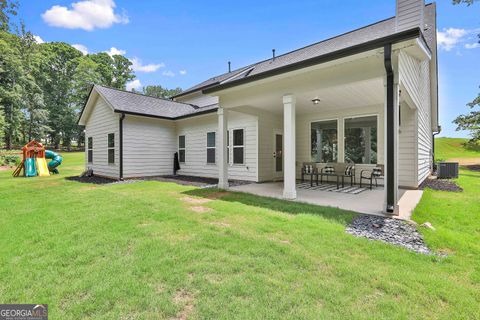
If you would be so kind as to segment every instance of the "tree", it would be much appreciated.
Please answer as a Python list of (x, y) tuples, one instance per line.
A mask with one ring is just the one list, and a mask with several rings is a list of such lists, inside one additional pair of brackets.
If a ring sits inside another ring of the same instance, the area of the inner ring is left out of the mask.
[(96, 84), (101, 84), (107, 86), (120, 89), (125, 89), (126, 83), (134, 79), (135, 75), (133, 69), (131, 68), (132, 64), (130, 60), (120, 55), (111, 56), (104, 52), (99, 53), (87, 55), (91, 60), (97, 64), (97, 71), (101, 76), (100, 81)]
[(178, 94), (182, 92), (182, 89), (178, 87), (174, 89), (169, 89), (161, 87), (163, 86), (157, 85), (149, 85), (151, 86), (147, 86), (143, 87), (143, 94), (154, 97), (165, 98), (169, 98)]
[(23, 85), (25, 74), (20, 57), (18, 37), (0, 30), (0, 106), (5, 118), (5, 124), (3, 127), (5, 143), (6, 148), (10, 149), (13, 144), (20, 142), (22, 122), (24, 121), (24, 115), (21, 110), (23, 93)]
[(22, 22), (21, 29), (21, 34), (19, 44), (19, 51), (25, 76), (22, 85), (22, 107), (28, 123), (25, 127), (27, 133), (23, 135), (28, 137), (27, 141), (44, 138), (51, 130), (48, 124), (48, 112), (45, 107), (43, 92), (37, 82), (40, 76), (39, 64), (40, 62), (39, 49), (32, 33), (26, 31), (25, 27)]
[(62, 142), (64, 146), (69, 147), (73, 136), (75, 136), (77, 127), (76, 122), (76, 110), (71, 98), (72, 90), (72, 83), (78, 63), (79, 59), (82, 55), (79, 51), (72, 47), (68, 44), (59, 42), (43, 43), (41, 49), (41, 55), (42, 59), (41, 64), (41, 86), (48, 112), (49, 126), (52, 130), (50, 136), (52, 141), (57, 149)]
[(0, 148), (4, 146), (4, 138), (5, 122), (4, 112), (1, 108), (0, 111)]
[(10, 29), (10, 20), (11, 16), (15, 16), (17, 15), (18, 5), (19, 7), (18, 1), (4, 0), (0, 0), (0, 30), (3, 31), (9, 31)]
[[(467, 130), (471, 132), (472, 142), (476, 142), (480, 141), (480, 110), (472, 110), (468, 114), (459, 116), (453, 121), (457, 126), (456, 130)], [(473, 109), (476, 107), (480, 107), (480, 92), (477, 97), (471, 102), (466, 105), (471, 108), (469, 109)], [(453, 0), (453, 4), (459, 4), (464, 3), (469, 6), (478, 0)]]

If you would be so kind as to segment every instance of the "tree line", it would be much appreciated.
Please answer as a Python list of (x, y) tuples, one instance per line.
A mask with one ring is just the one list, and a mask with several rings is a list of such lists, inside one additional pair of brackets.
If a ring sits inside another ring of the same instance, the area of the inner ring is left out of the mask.
[[(110, 55), (104, 52), (85, 55), (67, 43), (59, 42), (38, 43), (32, 33), (21, 22), (19, 26), (12, 23), (12, 17), (17, 15), (18, 1), (0, 0), (0, 147), (10, 148), (24, 144), (33, 139), (45, 141), (57, 148), (61, 147), (70, 148), (73, 142), (80, 146), (84, 145), (84, 128), (76, 123), (93, 84), (97, 84), (125, 90), (127, 83), (136, 77), (129, 59), (121, 55)], [(180, 88), (171, 90), (158, 86), (148, 86), (143, 88), (143, 93), (158, 97), (166, 97), (181, 92)]]

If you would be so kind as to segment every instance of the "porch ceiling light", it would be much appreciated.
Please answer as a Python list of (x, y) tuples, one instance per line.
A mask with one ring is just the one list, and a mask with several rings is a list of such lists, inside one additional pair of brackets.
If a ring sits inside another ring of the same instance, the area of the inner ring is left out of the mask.
[(321, 100), (318, 98), (314, 98), (313, 100), (312, 98), (312, 102), (314, 105), (318, 105), (319, 104)]

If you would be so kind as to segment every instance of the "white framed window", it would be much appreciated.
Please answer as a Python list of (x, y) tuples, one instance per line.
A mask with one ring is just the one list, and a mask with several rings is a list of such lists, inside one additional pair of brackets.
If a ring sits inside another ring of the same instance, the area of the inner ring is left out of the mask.
[(245, 130), (243, 129), (236, 129), (232, 130), (232, 152), (233, 164), (244, 164), (245, 160), (245, 138), (244, 134)]
[(179, 162), (181, 163), (185, 163), (186, 157), (185, 153), (186, 151), (186, 140), (185, 135), (181, 135), (178, 140), (178, 144)]
[(377, 164), (377, 132), (378, 124), (377, 115), (372, 115), (370, 116), (363, 116), (348, 118), (344, 118), (344, 127), (345, 143), (344, 147), (345, 151), (345, 162), (351, 162), (359, 164)]
[(115, 137), (114, 133), (110, 133), (109, 135), (108, 133), (108, 162), (109, 164), (113, 164), (115, 161)]
[(88, 137), (87, 142), (87, 159), (88, 163), (93, 163), (93, 139), (92, 137)]
[(214, 132), (207, 132), (207, 164), (215, 164), (216, 162), (216, 133)]
[(338, 120), (334, 119), (335, 120), (324, 120), (311, 122), (311, 158), (313, 162), (322, 163), (334, 163), (338, 161)]

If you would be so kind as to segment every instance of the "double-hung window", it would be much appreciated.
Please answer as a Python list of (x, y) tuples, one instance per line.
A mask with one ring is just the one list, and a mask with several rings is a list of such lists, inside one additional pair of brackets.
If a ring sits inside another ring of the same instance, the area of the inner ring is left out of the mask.
[(207, 135), (207, 163), (209, 164), (213, 164), (217, 161), (215, 161), (216, 155), (216, 139), (215, 132), (208, 132)]
[(185, 159), (186, 143), (185, 135), (180, 135), (182, 136), (179, 136), (178, 144), (179, 162), (181, 163), (185, 163)]
[(244, 129), (234, 129), (232, 133), (233, 139), (232, 143), (233, 153), (233, 164), (244, 164), (245, 154), (245, 144)]
[(108, 162), (109, 164), (113, 164), (115, 161), (115, 137), (114, 133), (110, 133), (109, 135), (108, 133)]
[(93, 139), (92, 137), (88, 137), (87, 142), (87, 159), (88, 163), (93, 163)]

